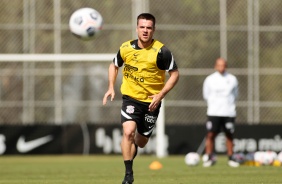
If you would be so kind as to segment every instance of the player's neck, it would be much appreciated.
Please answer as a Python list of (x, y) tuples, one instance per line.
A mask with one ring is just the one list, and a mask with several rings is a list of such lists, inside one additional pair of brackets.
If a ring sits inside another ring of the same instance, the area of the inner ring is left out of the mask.
[(217, 71), (220, 75), (224, 76), (226, 73), (226, 71)]
[(145, 42), (141, 41), (143, 40), (138, 39), (138, 47), (142, 49), (145, 48), (149, 47), (152, 43), (153, 41), (153, 39), (149, 41)]

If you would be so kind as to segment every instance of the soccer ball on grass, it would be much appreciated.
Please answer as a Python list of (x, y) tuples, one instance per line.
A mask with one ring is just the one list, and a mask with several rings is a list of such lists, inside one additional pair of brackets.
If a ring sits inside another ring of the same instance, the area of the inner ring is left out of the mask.
[(259, 163), (263, 165), (271, 165), (277, 158), (277, 153), (273, 151), (259, 151), (255, 152), (254, 156), (254, 160)]
[(69, 22), (69, 27), (71, 32), (77, 37), (82, 39), (83, 40), (89, 40), (94, 39), (98, 32), (99, 33), (102, 28), (103, 20), (103, 18), (100, 13), (96, 10), (95, 9), (86, 7), (87, 8), (81, 8), (75, 11), (71, 16)]
[(189, 166), (194, 166), (198, 165), (200, 161), (200, 157), (198, 153), (194, 152), (188, 152), (190, 153), (186, 154), (185, 159), (185, 163)]

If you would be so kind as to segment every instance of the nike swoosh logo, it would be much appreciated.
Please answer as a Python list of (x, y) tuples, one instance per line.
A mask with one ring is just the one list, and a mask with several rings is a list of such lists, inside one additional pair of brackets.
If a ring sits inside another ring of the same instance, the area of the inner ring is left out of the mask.
[(53, 136), (51, 135), (50, 135), (43, 137), (39, 138), (29, 141), (25, 141), (25, 137), (23, 136), (22, 136), (18, 139), (16, 147), (17, 147), (17, 149), (20, 153), (24, 153), (28, 152), (49, 142), (53, 139)]
[(150, 129), (154, 127), (154, 125), (150, 126), (148, 128)]
[(145, 135), (149, 135), (154, 129), (152, 129), (147, 132), (142, 133)]

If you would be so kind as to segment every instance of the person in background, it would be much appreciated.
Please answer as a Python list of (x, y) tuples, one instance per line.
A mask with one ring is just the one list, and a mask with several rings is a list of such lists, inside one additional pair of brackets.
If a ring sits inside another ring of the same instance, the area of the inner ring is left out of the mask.
[(222, 58), (218, 58), (215, 63), (215, 67), (216, 72), (206, 77), (206, 78), (203, 84), (203, 97), (207, 104), (207, 116), (208, 120), (206, 124), (207, 133), (206, 137), (205, 148), (205, 154), (203, 158), (203, 167), (209, 167), (215, 164), (215, 161), (213, 157), (214, 147), (216, 137), (220, 131), (224, 131), (226, 137), (226, 141), (228, 160), (228, 165), (232, 167), (238, 167), (240, 164), (233, 159), (233, 137), (235, 129), (236, 107), (236, 100), (238, 96), (238, 82), (236, 77), (226, 71), (227, 67), (227, 61)]
[[(121, 143), (121, 147), (125, 168), (125, 175), (122, 184), (132, 184), (134, 180), (133, 173), (133, 160), (137, 153), (138, 147), (143, 148), (147, 143), (155, 127), (162, 100), (166, 95), (176, 84), (179, 78), (179, 74), (178, 69), (172, 54), (164, 44), (157, 40), (153, 39), (153, 37), (155, 30), (155, 18), (152, 14), (146, 13), (142, 13), (137, 18), (137, 26), (136, 30), (138, 39), (128, 41), (123, 43), (109, 67), (109, 84), (108, 89), (103, 98), (103, 105), (106, 105), (108, 97), (111, 97), (111, 101), (114, 99), (115, 95), (114, 85), (118, 74), (118, 69), (123, 66), (122, 72), (123, 74), (121, 89), (123, 103), (121, 109), (121, 121), (123, 129), (123, 135)], [(169, 74), (169, 78), (166, 82), (165, 77), (166, 70)]]

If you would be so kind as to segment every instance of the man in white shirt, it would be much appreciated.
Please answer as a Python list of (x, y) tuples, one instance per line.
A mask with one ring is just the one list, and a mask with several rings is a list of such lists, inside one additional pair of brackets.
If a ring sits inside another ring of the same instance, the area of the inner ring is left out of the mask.
[(234, 126), (236, 115), (236, 106), (235, 102), (238, 96), (238, 82), (236, 77), (230, 73), (226, 72), (227, 64), (226, 60), (222, 58), (218, 58), (215, 63), (215, 68), (216, 72), (208, 76), (205, 80), (203, 86), (203, 98), (206, 100), (208, 108), (207, 109), (207, 114), (208, 120), (206, 125), (207, 131), (206, 140), (205, 157), (203, 157), (203, 167), (209, 167), (215, 164), (215, 160), (213, 156), (215, 138), (220, 131), (224, 131), (226, 136), (226, 140), (228, 160), (228, 165), (232, 167), (238, 167), (239, 163), (235, 161), (232, 156), (233, 154), (233, 142)]

